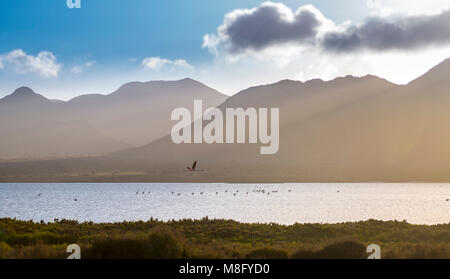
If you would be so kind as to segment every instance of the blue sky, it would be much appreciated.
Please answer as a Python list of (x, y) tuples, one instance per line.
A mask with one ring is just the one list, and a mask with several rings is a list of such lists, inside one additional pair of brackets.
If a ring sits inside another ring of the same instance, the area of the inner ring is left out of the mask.
[[(262, 1), (246, 0), (230, 0), (222, 1), (200, 0), (169, 0), (165, 1), (147, 0), (82, 0), (82, 9), (68, 9), (64, 0), (10, 0), (2, 2), (2, 9), (0, 10), (1, 36), (0, 52), (6, 52), (12, 49), (20, 48), (33, 54), (47, 48), (58, 55), (63, 63), (72, 63), (74, 59), (80, 59), (92, 56), (99, 61), (118, 62), (131, 56), (141, 57), (156, 56), (172, 58), (185, 57), (194, 62), (207, 62), (211, 55), (201, 48), (203, 35), (212, 32), (221, 24), (225, 14), (236, 8), (250, 8), (259, 5)], [(300, 1), (292, 0), (282, 2), (294, 9), (305, 4), (313, 3), (330, 17), (338, 21), (350, 19), (358, 19), (365, 13), (366, 7), (364, 1), (352, 0), (346, 1), (351, 9), (336, 9), (336, 5), (329, 5), (329, 1)]]
[[(1, 3), (0, 18), (0, 97), (8, 94), (18, 86), (28, 85), (48, 97), (66, 99), (85, 93), (109, 93), (123, 83), (131, 80), (174, 79), (191, 76), (227, 94), (232, 94), (246, 87), (265, 81), (269, 82), (284, 78), (301, 78), (303, 74), (293, 71), (296, 65), (287, 65), (290, 70), (274, 66), (273, 77), (267, 79), (256, 70), (263, 63), (252, 55), (244, 58), (240, 56), (237, 62), (231, 62), (227, 54), (215, 54), (203, 46), (205, 34), (217, 34), (216, 29), (223, 24), (225, 15), (236, 9), (248, 9), (258, 7), (263, 1), (241, 0), (213, 1), (209, 0), (169, 0), (165, 1), (139, 0), (82, 0), (82, 9), (67, 9), (66, 0), (8, 0)], [(294, 11), (304, 5), (311, 4), (327, 18), (338, 25), (348, 21), (358, 24), (374, 11), (368, 1), (362, 0), (330, 1), (321, 0), (309, 1), (286, 0), (281, 3)], [(46, 74), (35, 68), (29, 69), (20, 64), (25, 60), (32, 64), (41, 52), (49, 52), (52, 56), (42, 55), (49, 58), (59, 67), (50, 69)], [(237, 69), (248, 74), (248, 82), (232, 75)], [(152, 62), (143, 65), (144, 59), (158, 57), (161, 61), (147, 60)], [(294, 58), (302, 61), (313, 60), (312, 56)], [(22, 54), (10, 55), (13, 50), (23, 50)], [(306, 79), (314, 77), (313, 73), (304, 75)], [(334, 75), (345, 74), (341, 69)], [(401, 7), (397, 12), (406, 13)], [(370, 67), (365, 71), (370, 72)]]

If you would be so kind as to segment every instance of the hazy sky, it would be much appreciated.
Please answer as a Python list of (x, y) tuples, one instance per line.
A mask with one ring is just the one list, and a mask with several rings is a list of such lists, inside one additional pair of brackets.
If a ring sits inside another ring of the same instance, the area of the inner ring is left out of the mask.
[(125, 82), (137, 80), (144, 81), (159, 79), (179, 79), (189, 76), (230, 95), (250, 86), (275, 82), (284, 79), (306, 80), (314, 78), (331, 79), (338, 76), (375, 74), (397, 83), (407, 83), (450, 55), (450, 0), (346, 0), (330, 1), (326, 0), (266, 2), (250, 0), (172, 0), (160, 1), (138, 0), (81, 0), (82, 9), (67, 9), (66, 0), (4, 0), (0, 10), (0, 97), (11, 93), (15, 88), (25, 85), (48, 97), (66, 100), (83, 93), (110, 93)]

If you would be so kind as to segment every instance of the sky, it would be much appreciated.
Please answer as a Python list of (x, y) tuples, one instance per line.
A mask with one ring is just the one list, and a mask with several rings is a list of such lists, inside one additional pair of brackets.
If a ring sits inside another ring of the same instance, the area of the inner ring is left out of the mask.
[(306, 80), (317, 78), (327, 80), (346, 75), (364, 76), (370, 73), (400, 84), (407, 83), (450, 56), (450, 0), (336, 0), (289, 0), (269, 2), (250, 0), (162, 0), (81, 0), (81, 8), (69, 9), (65, 0), (3, 0), (0, 9), (0, 97), (10, 94), (19, 86), (27, 86), (49, 98), (68, 100), (78, 95), (92, 93), (109, 94), (125, 83), (130, 81), (173, 80), (191, 77), (230, 96), (251, 86), (272, 83), (283, 79)]

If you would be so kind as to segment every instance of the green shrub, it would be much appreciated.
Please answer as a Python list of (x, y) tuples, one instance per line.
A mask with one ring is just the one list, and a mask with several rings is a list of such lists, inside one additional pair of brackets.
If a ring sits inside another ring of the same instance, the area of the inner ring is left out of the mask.
[(214, 220), (205, 218), (200, 220), (189, 219), (165, 222), (153, 219), (147, 221), (108, 223), (80, 222), (62, 219), (55, 222), (42, 222), (24, 221), (8, 218), (0, 218), (0, 258), (67, 258), (65, 250), (68, 244), (76, 243), (82, 247), (82, 258), (223, 258), (228, 259), (255, 258), (283, 258), (287, 252), (293, 258), (367, 258), (364, 244), (375, 243), (381, 246), (381, 258), (450, 258), (450, 224), (430, 225), (415, 225), (397, 221), (378, 221), (374, 220), (333, 224), (296, 224), (288, 226), (275, 224), (247, 224), (229, 220)]
[(264, 248), (260, 249), (254, 250), (247, 254), (246, 257), (248, 259), (287, 259), (289, 254), (285, 251), (279, 249), (269, 248)]
[(149, 259), (172, 258), (179, 258), (186, 257), (187, 251), (183, 248), (183, 244), (179, 237), (169, 229), (156, 229), (145, 236), (126, 236), (119, 238), (115, 237), (109, 238), (102, 238), (94, 240), (91, 247), (87, 249), (84, 258), (115, 259)]
[(300, 250), (293, 254), (291, 258), (302, 259), (360, 259), (367, 258), (366, 247), (365, 245), (359, 242), (353, 241), (345, 241), (331, 244), (320, 250), (316, 251)]
[(10, 255), (9, 254), (12, 249), (8, 244), (4, 242), (0, 242), (0, 259), (4, 259), (9, 258)]

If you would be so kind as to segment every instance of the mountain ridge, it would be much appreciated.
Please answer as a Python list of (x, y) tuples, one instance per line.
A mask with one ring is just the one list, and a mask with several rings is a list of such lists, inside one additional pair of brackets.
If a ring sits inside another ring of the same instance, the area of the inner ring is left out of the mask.
[[(176, 107), (182, 106), (189, 107), (193, 105), (192, 99), (196, 98), (204, 100), (205, 104), (213, 106), (220, 104), (226, 99), (225, 95), (202, 84), (189, 79), (165, 82), (133, 82), (124, 84), (108, 95), (92, 94), (81, 95), (66, 102), (55, 102), (37, 94), (30, 87), (20, 87), (11, 94), (0, 100), (2, 107), (0, 111), (0, 132), (8, 135), (8, 142), (0, 142), (0, 158), (9, 157), (17, 158), (16, 153), (24, 154), (24, 149), (29, 153), (24, 157), (57, 157), (60, 152), (63, 157), (66, 153), (71, 156), (100, 155), (148, 142), (163, 136), (170, 130), (170, 112)], [(45, 150), (51, 154), (47, 156), (43, 150), (32, 150), (33, 136), (37, 143), (44, 141), (53, 142), (53, 146), (61, 146), (59, 152), (53, 152), (48, 145)], [(80, 140), (67, 145), (68, 150), (64, 151), (60, 141), (67, 141), (66, 134), (71, 128)], [(99, 153), (82, 138), (83, 134), (93, 142), (104, 142), (103, 146), (98, 146)], [(28, 137), (26, 141), (21, 139), (20, 129)], [(167, 118), (161, 119), (161, 115), (167, 115)], [(47, 138), (43, 135), (44, 131), (48, 134)], [(87, 134), (97, 134), (91, 137)], [(67, 127), (63, 131), (60, 127)], [(87, 150), (83, 152), (82, 146)]]
[[(248, 88), (228, 98), (216, 106), (221, 110), (231, 107), (280, 107), (280, 149), (276, 155), (260, 155), (259, 150), (260, 144), (174, 144), (170, 138), (170, 132), (166, 132), (164, 136), (141, 145), (92, 158), (88, 158), (0, 164), (0, 173), (5, 174), (4, 181), (12, 180), (26, 172), (36, 180), (58, 181), (147, 182), (199, 182), (304, 182), (337, 181), (350, 182), (389, 181), (393, 182), (426, 181), (450, 181), (450, 90), (450, 70), (447, 59), (408, 85), (398, 85), (376, 76), (342, 77), (329, 81), (313, 80), (305, 82), (286, 80), (271, 84)], [(196, 160), (203, 172), (190, 173), (184, 169)], [(84, 176), (73, 176), (68, 178), (53, 170), (63, 168), (66, 173), (84, 173)], [(98, 175), (85, 175), (92, 172), (103, 173)]]
[(34, 92), (31, 88), (26, 86), (22, 86), (13, 91), (11, 94), (4, 97), (0, 99), (0, 104), (8, 104), (26, 102), (36, 102), (47, 103), (51, 103), (51, 100), (48, 99), (42, 95), (39, 94)]

